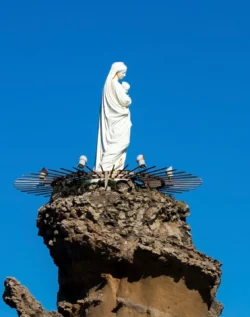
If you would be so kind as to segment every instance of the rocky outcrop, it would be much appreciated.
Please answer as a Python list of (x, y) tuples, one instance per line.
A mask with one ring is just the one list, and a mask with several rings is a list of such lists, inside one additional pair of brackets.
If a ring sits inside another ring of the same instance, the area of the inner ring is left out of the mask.
[(54, 311), (48, 313), (42, 306), (30, 293), (27, 288), (23, 286), (14, 278), (7, 278), (4, 283), (5, 289), (3, 296), (4, 301), (12, 308), (14, 308), (17, 310), (18, 316), (23, 317), (62, 317), (62, 315)]
[(219, 317), (223, 306), (215, 301), (215, 297), (220, 281), (220, 263), (202, 253), (197, 251), (192, 242), (189, 226), (186, 222), (186, 218), (189, 214), (189, 207), (185, 204), (158, 192), (145, 189), (133, 189), (129, 191), (119, 192), (111, 189), (97, 188), (77, 196), (61, 197), (53, 200), (40, 209), (37, 221), (40, 236), (42, 236), (59, 270), (58, 310), (64, 317), (88, 316), (86, 317), (141, 316), (194, 317)]

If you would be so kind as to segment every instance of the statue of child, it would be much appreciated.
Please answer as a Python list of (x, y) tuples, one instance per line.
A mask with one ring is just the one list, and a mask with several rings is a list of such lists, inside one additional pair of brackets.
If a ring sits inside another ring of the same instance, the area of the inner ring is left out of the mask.
[(124, 80), (121, 84), (126, 93), (128, 93), (129, 88), (130, 90), (130, 85), (126, 82)]

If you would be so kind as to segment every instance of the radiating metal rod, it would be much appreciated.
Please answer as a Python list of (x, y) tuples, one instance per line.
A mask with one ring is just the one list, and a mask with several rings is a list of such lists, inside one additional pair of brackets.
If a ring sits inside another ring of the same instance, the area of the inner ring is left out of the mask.
[[(41, 179), (40, 176), (41, 175), (36, 173), (32, 173), (29, 175), (22, 175), (22, 177), (30, 178), (37, 179)], [(48, 179), (49, 178), (53, 178), (53, 177), (48, 175), (44, 178)]]
[(22, 191), (21, 192), (32, 195), (41, 195), (39, 196), (50, 195), (51, 197), (51, 193), (42, 193), (28, 192), (24, 191), (26, 192)]
[(166, 177), (163, 177), (163, 179), (168, 179), (174, 181), (178, 181), (176, 182), (181, 181), (194, 181), (202, 183), (202, 180), (198, 178), (194, 177), (182, 177), (170, 178), (170, 179)]
[[(141, 167), (139, 166), (138, 166), (133, 169), (129, 171), (128, 172), (128, 173), (123, 176), (125, 177), (127, 177), (125, 176), (130, 174), (130, 173), (135, 171)], [(133, 176), (135, 174), (134, 172)]]
[(51, 187), (51, 183), (44, 183), (28, 182), (18, 182), (13, 184), (15, 185), (13, 186), (24, 186), (22, 185), (27, 186), (38, 187), (42, 188), (47, 187)]
[(165, 186), (163, 187), (170, 188), (181, 187), (185, 188), (189, 187), (193, 188), (197, 188), (201, 185), (197, 184), (199, 185), (195, 184), (165, 184)]
[[(161, 171), (164, 171), (166, 175), (166, 171), (167, 167), (165, 167), (160, 169), (159, 169), (151, 171), (151, 172), (148, 173), (152, 175), (154, 175), (157, 171), (157, 173)], [(168, 172), (173, 172), (178, 170), (176, 169), (172, 169), (172, 170)]]
[(115, 165), (113, 165), (111, 172), (109, 176), (109, 178), (112, 178), (113, 170), (114, 172)]
[(181, 191), (163, 191), (165, 192), (160, 192), (166, 195), (167, 194), (172, 194), (170, 195), (176, 194), (180, 194), (184, 192)]
[(40, 191), (52, 191), (52, 188), (41, 188), (27, 187), (21, 187), (17, 189), (21, 190), (25, 190)]
[(150, 179), (162, 179), (170, 181), (174, 180), (175, 181), (182, 181), (180, 180), (187, 181), (197, 181), (202, 182), (202, 180), (196, 177), (182, 177), (174, 178), (165, 176), (159, 177), (161, 176), (151, 176), (148, 174), (143, 174), (145, 173), (139, 174), (140, 173), (136, 174), (134, 174), (138, 177), (142, 177)]
[(46, 192), (50, 191), (51, 193), (52, 189), (48, 188), (44, 189), (46, 188), (42, 189), (38, 188), (22, 187), (20, 187), (16, 189), (26, 191), (42, 192)]
[(172, 178), (176, 179), (181, 178), (190, 178), (201, 179), (196, 176), (187, 174), (182, 173), (184, 174), (176, 174), (176, 175), (174, 174), (173, 176), (169, 176), (165, 174), (166, 175), (159, 175), (160, 177), (167, 178)]
[(151, 166), (151, 167), (143, 169), (142, 170), (137, 172), (136, 174), (143, 174), (147, 171), (156, 167), (157, 166)]
[(100, 175), (90, 168), (91, 167), (85, 166), (86, 168), (94, 174), (98, 176), (98, 178), (101, 178)]
[(177, 186), (188, 187), (188, 186), (192, 187), (196, 187), (196, 188), (200, 186), (202, 184), (190, 183), (173, 183), (175, 184), (170, 185), (172, 184), (166, 184), (166, 186)]
[(87, 172), (84, 172), (80, 169), (76, 167), (71, 167), (77, 171), (76, 176), (77, 177), (82, 176)]
[(63, 176), (64, 175), (68, 175), (68, 173), (65, 173), (65, 172), (52, 169), (48, 169), (48, 171), (51, 171), (55, 173), (59, 174)]
[(192, 174), (188, 174), (184, 171), (179, 171), (181, 172), (174, 172), (173, 171), (172, 176), (169, 176), (170, 172), (168, 175), (166, 172), (162, 172), (154, 174), (154, 176), (163, 176), (165, 175), (169, 177), (172, 177), (179, 175), (188, 175), (193, 176)]
[(175, 193), (180, 193), (187, 192), (189, 191), (176, 190), (174, 191), (168, 190), (161, 192), (164, 193), (170, 193), (174, 194)]
[(118, 171), (118, 173), (116, 177), (118, 178), (122, 172), (126, 171), (126, 169), (129, 165), (128, 163), (123, 169)]
[[(171, 174), (174, 175), (183, 174), (187, 175), (189, 174), (185, 171), (180, 171), (176, 169), (172, 169), (174, 170), (169, 170), (171, 171), (166, 172), (166, 170), (161, 172), (161, 171), (158, 173), (155, 174), (159, 175), (157, 174), (162, 175), (167, 175)], [(190, 174), (188, 175), (193, 175), (191, 174)]]
[(202, 180), (195, 176), (191, 176), (183, 174), (184, 175), (177, 175), (172, 177), (166, 176), (168, 175), (158, 176), (162, 178), (173, 179), (178, 179), (176, 180), (181, 179), (194, 179), (202, 181)]
[(52, 173), (47, 174), (51, 176), (49, 177), (52, 177), (54, 181), (56, 179), (60, 179), (64, 177), (65, 177), (65, 175), (61, 175), (57, 174), (50, 172)]
[(172, 183), (185, 182), (183, 183), (188, 182), (197, 183), (201, 184), (203, 183), (199, 180), (195, 179), (188, 179), (190, 178), (182, 179), (184, 178), (180, 179), (182, 178), (178, 179), (174, 179), (162, 178), (162, 180), (163, 180), (167, 183)]
[(38, 185), (42, 186), (47, 185), (51, 185), (52, 182), (44, 182), (40, 180), (39, 182), (39, 180), (33, 181), (35, 180), (29, 181), (31, 180), (20, 180), (22, 181), (17, 180), (13, 183), (16, 184), (24, 184), (26, 183), (34, 185)]
[[(30, 173), (30, 175), (32, 175), (39, 176), (39, 178), (41, 174), (39, 173), (32, 173), (34, 172)], [(49, 176), (47, 175), (45, 176), (43, 177), (45, 177)]]
[(104, 174), (104, 170), (101, 164), (100, 166), (102, 171)]
[[(59, 169), (66, 171), (70, 173), (76, 173), (73, 171), (68, 169), (62, 168)], [(69, 175), (69, 174), (68, 173), (68, 175)]]
[(190, 183), (193, 184), (201, 185), (202, 183), (197, 181), (193, 181), (189, 180), (190, 181), (186, 180), (187, 181), (181, 180), (177, 180), (179, 181), (173, 180), (171, 181), (170, 179), (170, 181), (165, 179), (165, 181), (164, 179), (165, 184), (177, 184), (181, 183), (186, 184)]
[[(142, 175), (147, 171), (151, 169), (157, 167), (155, 166), (151, 166), (153, 167), (146, 168), (140, 171), (139, 171), (132, 175), (127, 174), (123, 177), (126, 177), (128, 175), (129, 178), (133, 177), (137, 177), (137, 175)], [(131, 173), (133, 171), (132, 169)]]
[(44, 195), (49, 195), (50, 194), (51, 196), (51, 192), (34, 192), (30, 191), (32, 192), (28, 191), (20, 191), (23, 192), (30, 194), (34, 194), (35, 196), (35, 194)]
[(189, 184), (198, 186), (202, 184), (198, 182), (165, 182), (165, 185), (170, 185), (168, 186), (174, 185), (178, 185), (182, 184), (185, 185), (189, 185)]
[(43, 186), (33, 183), (35, 184), (27, 183), (23, 183), (21, 184), (14, 184), (14, 187), (18, 188), (19, 187), (24, 187), (39, 188), (51, 188), (51, 185), (47, 186), (49, 185), (44, 186), (42, 185)]
[(187, 189), (198, 188), (196, 186), (192, 187), (194, 186), (167, 186), (166, 188), (167, 190), (172, 189), (170, 190), (181, 189)]
[(47, 183), (51, 183), (51, 180), (46, 180), (36, 179), (24, 178), (20, 178), (15, 181), (16, 182), (20, 181), (20, 182), (24, 181), (28, 182), (32, 182)]
[(74, 169), (81, 173), (82, 173), (82, 170), (76, 167), (71, 167)]
[(45, 183), (31, 182), (21, 181), (23, 182), (18, 182), (14, 183), (14, 186), (28, 185), (33, 186), (41, 186), (39, 187), (51, 186), (51, 183)]
[(187, 187), (177, 186), (175, 187), (166, 187), (166, 190), (192, 190), (197, 187)]
[(188, 189), (197, 188), (197, 186), (191, 186), (193, 185), (189, 186), (181, 186), (183, 185), (177, 186), (179, 185), (173, 186), (167, 186), (169, 185), (166, 186), (162, 189), (165, 189), (166, 187), (167, 190), (172, 189), (170, 190), (179, 189), (183, 189), (181, 188), (185, 189), (190, 188)]
[(20, 184), (17, 186), (14, 187), (23, 188), (21, 187), (30, 188), (38, 188), (42, 189), (47, 188), (53, 188), (50, 186), (40, 186), (29, 184), (21, 184), (23, 185)]
[(181, 182), (183, 181), (175, 182), (163, 181), (163, 182), (161, 181), (163, 180), (156, 180), (139, 177), (136, 180), (149, 183), (149, 187), (151, 183), (154, 184), (152, 183), (157, 183), (161, 182), (164, 183), (166, 187), (167, 186), (183, 185), (186, 186), (191, 185), (195, 186), (199, 186), (202, 184), (198, 182)]
[(165, 190), (160, 192), (167, 193), (178, 193), (187, 192), (190, 190), (182, 190), (176, 189), (178, 190)]

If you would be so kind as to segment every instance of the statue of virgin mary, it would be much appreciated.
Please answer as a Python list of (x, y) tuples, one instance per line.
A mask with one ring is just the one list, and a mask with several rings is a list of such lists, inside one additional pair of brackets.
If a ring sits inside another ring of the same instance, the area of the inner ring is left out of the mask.
[(97, 171), (111, 171), (114, 167), (114, 170), (120, 170), (124, 168), (127, 148), (130, 142), (130, 135), (131, 123), (129, 107), (132, 102), (130, 97), (127, 94), (125, 90), (119, 81), (126, 75), (127, 67), (123, 62), (117, 62), (112, 65), (104, 86), (99, 120), (99, 125), (97, 145), (95, 169)]

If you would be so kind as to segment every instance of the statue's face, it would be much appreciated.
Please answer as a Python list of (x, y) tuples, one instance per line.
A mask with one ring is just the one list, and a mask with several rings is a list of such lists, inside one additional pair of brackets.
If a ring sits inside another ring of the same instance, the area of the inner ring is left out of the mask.
[(123, 70), (119, 72), (117, 72), (117, 75), (118, 79), (122, 79), (126, 76), (126, 72), (127, 71)]

